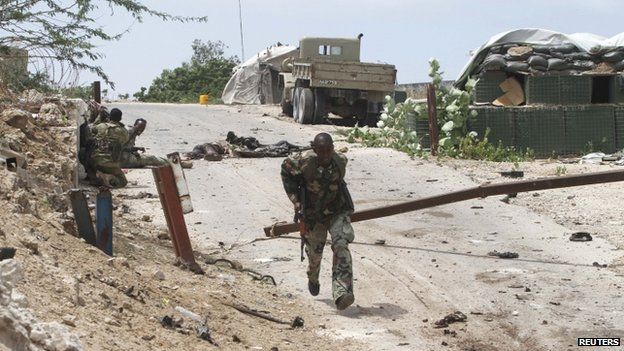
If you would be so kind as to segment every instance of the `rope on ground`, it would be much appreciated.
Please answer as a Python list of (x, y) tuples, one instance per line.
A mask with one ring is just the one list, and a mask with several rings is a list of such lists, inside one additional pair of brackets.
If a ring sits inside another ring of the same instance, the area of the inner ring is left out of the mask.
[(258, 272), (248, 268), (244, 268), (239, 262), (233, 261), (223, 258), (216, 258), (218, 259), (211, 258), (207, 258), (205, 261), (206, 264), (214, 265), (220, 262), (224, 262), (229, 264), (231, 268), (241, 272), (246, 272), (251, 276), (254, 281), (258, 281), (263, 282), (269, 281), (275, 286), (277, 285), (275, 279), (270, 275), (264, 275)]

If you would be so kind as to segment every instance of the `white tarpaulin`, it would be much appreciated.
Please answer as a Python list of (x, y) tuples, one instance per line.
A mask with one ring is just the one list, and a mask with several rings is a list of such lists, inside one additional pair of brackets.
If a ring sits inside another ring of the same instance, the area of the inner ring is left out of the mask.
[(286, 45), (278, 45), (266, 49), (234, 68), (234, 73), (224, 88), (222, 95), (222, 99), (225, 104), (255, 104), (270, 103), (274, 102), (273, 93), (275, 90), (276, 81), (272, 77), (271, 71), (278, 72), (282, 70), (281, 65), (284, 60), (289, 57), (297, 57), (299, 51), (297, 47)]
[(544, 29), (518, 29), (494, 35), (485, 44), (475, 51), (471, 59), (463, 69), (455, 84), (458, 87), (462, 88), (468, 78), (474, 74), (474, 70), (479, 66), (488, 54), (490, 48), (501, 45), (510, 44), (522, 44), (552, 46), (573, 45), (581, 51), (596, 54), (618, 48), (624, 47), (624, 32), (610, 38), (606, 38), (598, 35), (587, 33), (577, 33), (569, 35)]

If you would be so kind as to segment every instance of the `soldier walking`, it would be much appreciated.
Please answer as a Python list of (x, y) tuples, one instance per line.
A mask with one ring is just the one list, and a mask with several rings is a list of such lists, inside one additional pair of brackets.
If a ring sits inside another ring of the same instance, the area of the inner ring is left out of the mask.
[[(281, 169), (281, 176), (286, 193), (293, 204), (296, 212), (302, 211), (306, 230), (302, 233), (305, 244), (305, 249), (308, 259), (308, 286), (310, 293), (314, 296), (318, 295), (320, 289), (319, 276), (321, 262), (328, 230), (331, 236), (331, 247), (333, 252), (332, 283), (333, 299), (338, 310), (344, 310), (354, 302), (353, 285), (352, 260), (348, 246), (354, 239), (354, 232), (350, 222), (350, 216), (353, 212), (353, 204), (344, 180), (347, 159), (344, 155), (335, 152), (332, 137), (326, 133), (316, 135), (312, 144), (312, 150), (292, 156), (284, 160)], [(299, 191), (300, 187), (306, 190), (303, 201)]]

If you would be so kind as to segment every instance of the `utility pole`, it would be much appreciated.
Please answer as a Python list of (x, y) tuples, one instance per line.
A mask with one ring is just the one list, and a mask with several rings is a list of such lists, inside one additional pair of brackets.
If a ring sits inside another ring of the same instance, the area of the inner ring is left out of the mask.
[(244, 49), (243, 30), (242, 16), (241, 1), (242, 0), (238, 0), (239, 10), (239, 20), (240, 30), (241, 46), (241, 50), (242, 54), (241, 58), (241, 62), (244, 62), (245, 58)]

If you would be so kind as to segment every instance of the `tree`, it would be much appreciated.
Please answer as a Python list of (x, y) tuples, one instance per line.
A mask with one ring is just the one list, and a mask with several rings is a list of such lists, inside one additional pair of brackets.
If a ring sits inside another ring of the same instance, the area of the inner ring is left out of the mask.
[(220, 41), (209, 41), (205, 43), (197, 39), (192, 42), (193, 54), (189, 62), (183, 62), (181, 66), (176, 68), (163, 70), (160, 76), (154, 79), (149, 89), (142, 87), (140, 91), (132, 95), (140, 101), (163, 102), (196, 102), (200, 95), (208, 94), (213, 102), (217, 100), (232, 74), (232, 69), (240, 62), (236, 56), (226, 57), (225, 53), (226, 45)]
[[(128, 14), (140, 23), (145, 16), (152, 16), (167, 21), (187, 22), (192, 21), (206, 22), (207, 17), (192, 17), (176, 16), (152, 9), (142, 4), (141, 0), (70, 0), (66, 1), (44, 0), (0, 0), (0, 49), (17, 46), (29, 51), (29, 59), (49, 60), (44, 64), (44, 70), (51, 65), (65, 65), (73, 71), (87, 70), (95, 73), (114, 88), (113, 83), (96, 61), (105, 55), (95, 46), (94, 41), (111, 41), (120, 39), (129, 29), (116, 33), (107, 32), (94, 20), (102, 10), (108, 10), (112, 14), (118, 11)], [(64, 67), (61, 71), (68, 70)]]

